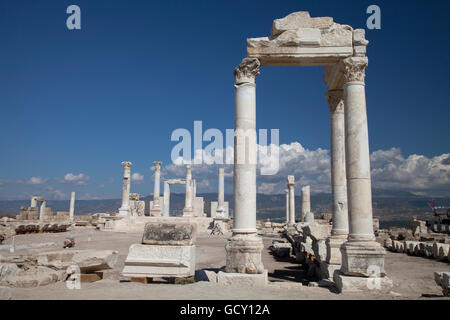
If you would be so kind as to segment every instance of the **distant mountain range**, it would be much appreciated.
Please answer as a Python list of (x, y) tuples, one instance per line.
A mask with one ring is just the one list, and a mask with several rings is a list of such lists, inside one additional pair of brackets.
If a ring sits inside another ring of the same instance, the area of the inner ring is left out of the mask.
[[(408, 224), (413, 217), (424, 220), (433, 219), (431, 211), (427, 204), (432, 199), (437, 205), (450, 206), (450, 198), (431, 198), (415, 195), (411, 193), (402, 191), (382, 190), (373, 189), (373, 214), (380, 217), (380, 223), (381, 227), (393, 226), (403, 226)], [(269, 218), (273, 221), (285, 221), (285, 194), (279, 194), (269, 195), (263, 194), (257, 194), (258, 219), (264, 219)], [(117, 212), (121, 204), (121, 199), (107, 199), (103, 200), (76, 200), (75, 207), (75, 215), (84, 215), (103, 212)], [(332, 205), (331, 200), (331, 194), (313, 194), (311, 197), (311, 207), (316, 216), (319, 217), (320, 213), (330, 213)], [(0, 201), (0, 213), (14, 215), (18, 213), (21, 206), (30, 206), (30, 200), (8, 200)], [(180, 215), (184, 206), (184, 201), (185, 197), (184, 193), (171, 193), (170, 202), (171, 215)], [(46, 205), (54, 211), (69, 211), (69, 200), (48, 200)], [(197, 194), (205, 199), (205, 212), (209, 213), (211, 201), (217, 201), (217, 193)], [(298, 218), (301, 208), (301, 197), (296, 195), (296, 212)], [(225, 197), (225, 201), (229, 201), (232, 214), (233, 204), (233, 195), (228, 193)], [(153, 199), (149, 196), (141, 199), (147, 202), (148, 208), (148, 201)]]

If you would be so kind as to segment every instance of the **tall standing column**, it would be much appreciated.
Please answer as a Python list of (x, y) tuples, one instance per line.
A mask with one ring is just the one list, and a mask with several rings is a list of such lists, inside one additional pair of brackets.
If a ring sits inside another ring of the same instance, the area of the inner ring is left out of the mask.
[(289, 222), (289, 201), (290, 203), (289, 198), (289, 189), (285, 189), (286, 199), (286, 223), (288, 226)]
[(45, 216), (46, 202), (45, 200), (42, 200), (40, 207), (39, 216), (39, 220), (41, 221), (45, 220)]
[(31, 197), (31, 202), (30, 207), (37, 207), (37, 204), (36, 197), (34, 196)]
[(183, 216), (192, 216), (193, 212), (192, 201), (192, 190), (193, 192), (191, 166), (187, 164), (186, 169), (186, 180), (185, 203), (185, 207), (183, 210)]
[(310, 200), (310, 186), (303, 186), (301, 190), (302, 197), (301, 214), (301, 221), (304, 222), (305, 222), (306, 215), (311, 211)]
[(74, 219), (74, 213), (75, 197), (75, 192), (71, 192), (70, 205), (70, 209), (69, 213), (70, 221), (73, 221)]
[(164, 183), (164, 216), (170, 216), (170, 186), (168, 182), (166, 180)]
[(121, 163), (123, 167), (124, 171), (123, 176), (122, 199), (122, 204), (120, 209), (119, 207), (119, 216), (130, 216), (129, 198), (130, 190), (130, 176), (131, 168), (130, 170), (132, 163), (130, 162), (125, 161)]
[(341, 246), (342, 260), (341, 272), (348, 275), (365, 277), (372, 276), (385, 276), (384, 259), (385, 251), (380, 244), (376, 242), (373, 229), (370, 166), (370, 161), (364, 77), (368, 61), (367, 57), (351, 57), (343, 60), (344, 76), (345, 133), (346, 167), (348, 198), (349, 224), (349, 232), (348, 241)]
[(162, 210), (160, 202), (160, 173), (162, 162), (160, 161), (155, 161), (154, 164), (155, 168), (154, 181), (153, 202), (153, 205), (150, 210), (150, 215), (153, 216), (161, 216), (162, 214)]
[(332, 198), (332, 227), (331, 236), (326, 240), (327, 248), (327, 264), (341, 265), (341, 257), (340, 246), (347, 240), (348, 234), (348, 220), (346, 174), (345, 161), (345, 122), (344, 111), (343, 90), (330, 90), (326, 95), (329, 104), (330, 116), (331, 152), (331, 176)]
[(289, 216), (288, 225), (291, 226), (295, 224), (295, 188), (294, 190), (295, 185), (295, 181), (294, 176), (290, 175), (287, 178), (287, 184), (289, 192)]
[(219, 216), (222, 216), (224, 212), (224, 168), (219, 168), (218, 171), (218, 202), (216, 211)]
[(235, 128), (234, 151), (234, 208), (233, 235), (228, 241), (226, 247), (227, 255), (226, 272), (239, 273), (260, 274), (264, 272), (264, 267), (261, 260), (261, 252), (263, 248), (263, 243), (261, 238), (257, 236), (256, 221), (256, 107), (255, 77), (259, 74), (260, 61), (256, 58), (244, 58), (239, 66), (234, 70), (235, 82)]

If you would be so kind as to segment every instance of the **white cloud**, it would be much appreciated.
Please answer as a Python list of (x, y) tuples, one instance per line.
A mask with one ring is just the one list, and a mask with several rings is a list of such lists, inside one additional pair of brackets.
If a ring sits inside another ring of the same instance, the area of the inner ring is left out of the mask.
[(140, 182), (144, 180), (144, 175), (138, 174), (140, 173), (133, 173), (131, 176), (131, 180), (133, 181)]
[[(409, 191), (413, 193), (440, 196), (450, 196), (450, 153), (431, 158), (421, 155), (411, 155), (405, 158), (398, 147), (387, 150), (379, 150), (371, 153), (372, 184), (373, 188)], [(329, 150), (319, 148), (314, 150), (305, 149), (298, 141), (276, 147), (279, 154), (279, 171), (273, 175), (260, 175), (260, 169), (257, 176), (258, 192), (270, 194), (282, 194), (286, 188), (286, 177), (294, 174), (296, 183), (296, 194), (298, 194), (301, 186), (310, 185), (312, 193), (331, 193), (331, 178)], [(217, 167), (224, 167), (226, 179), (225, 184), (226, 192), (232, 192), (232, 165), (210, 165), (204, 164), (192, 164), (193, 179), (197, 179), (197, 192), (217, 192)], [(163, 178), (185, 178), (185, 166), (186, 162), (180, 158), (175, 163), (162, 168)], [(258, 165), (259, 170), (262, 165)]]
[(64, 182), (69, 183), (76, 185), (83, 185), (87, 184), (87, 181), (89, 181), (90, 177), (85, 175), (82, 173), (75, 175), (71, 173), (67, 173), (64, 177)]
[(28, 184), (35, 185), (42, 184), (48, 179), (45, 179), (41, 177), (32, 177), (27, 181)]

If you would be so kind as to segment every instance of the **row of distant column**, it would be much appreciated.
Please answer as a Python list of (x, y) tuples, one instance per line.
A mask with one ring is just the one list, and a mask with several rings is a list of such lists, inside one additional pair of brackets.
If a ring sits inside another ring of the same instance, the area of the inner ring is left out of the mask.
[[(155, 161), (154, 164), (155, 167), (154, 182), (153, 203), (150, 209), (150, 214), (153, 216), (169, 216), (170, 187), (167, 182), (164, 185), (164, 205), (161, 205), (160, 194), (161, 161)], [(119, 209), (119, 216), (130, 216), (130, 194), (131, 162), (125, 161), (122, 162), (123, 170), (122, 203)], [(191, 166), (187, 164), (186, 168), (185, 191), (185, 206), (183, 210), (183, 216), (193, 216), (193, 201), (196, 196), (196, 181), (192, 177), (192, 173)], [(224, 169), (219, 167), (218, 174), (218, 201), (217, 212), (220, 213), (224, 212)]]
[[(287, 185), (288, 189), (285, 190), (286, 196), (286, 222), (288, 226), (292, 226), (296, 223), (295, 216), (295, 181), (294, 176), (287, 176)], [(310, 186), (304, 186), (301, 190), (302, 199), (301, 206), (301, 222), (312, 222), (314, 219), (313, 213), (311, 212), (310, 197)]]

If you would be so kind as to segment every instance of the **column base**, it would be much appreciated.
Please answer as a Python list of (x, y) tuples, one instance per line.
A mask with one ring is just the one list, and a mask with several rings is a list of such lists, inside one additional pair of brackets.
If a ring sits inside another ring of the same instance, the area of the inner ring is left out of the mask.
[(257, 274), (261, 274), (265, 271), (261, 258), (261, 253), (264, 248), (262, 238), (258, 237), (255, 232), (248, 234), (235, 234), (230, 238), (229, 238), (225, 248), (227, 253), (225, 272), (230, 273)]
[(130, 208), (119, 208), (119, 211), (118, 216), (128, 216), (132, 215), (130, 213)]
[(260, 274), (230, 273), (220, 271), (217, 276), (217, 283), (224, 285), (236, 285), (243, 286), (241, 285), (254, 286), (264, 286), (268, 285), (268, 271), (264, 269), (264, 272)]
[(194, 214), (194, 212), (192, 208), (190, 209), (185, 209), (187, 208), (183, 209), (183, 216), (193, 216)]
[[(331, 235), (333, 236), (327, 238), (326, 240), (327, 252), (327, 257), (326, 262), (329, 264), (337, 265), (341, 265), (342, 261), (342, 257), (340, 248), (343, 243), (347, 241), (347, 236), (335, 236)], [(332, 273), (331, 276), (332, 278)]]
[(343, 274), (338, 269), (334, 273), (333, 279), (337, 289), (340, 293), (355, 292), (367, 292), (373, 291), (379, 293), (389, 293), (393, 287), (393, 283), (391, 279), (387, 277), (361, 277), (347, 276)]
[(346, 276), (367, 277), (374, 276), (381, 277), (385, 277), (384, 262), (384, 257), (386, 253), (385, 249), (379, 243), (374, 241), (360, 242), (347, 241), (341, 246), (342, 262), (341, 272)]

